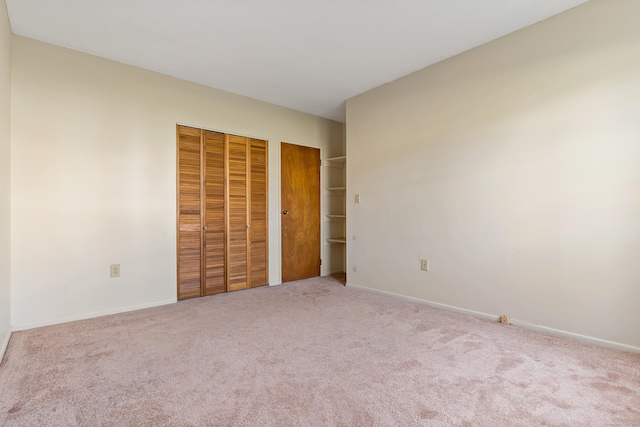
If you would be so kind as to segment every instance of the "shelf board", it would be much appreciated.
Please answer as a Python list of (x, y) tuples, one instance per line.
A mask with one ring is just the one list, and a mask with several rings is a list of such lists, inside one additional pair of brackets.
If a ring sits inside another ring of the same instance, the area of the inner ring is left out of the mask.
[(330, 243), (335, 243), (346, 244), (346, 237), (340, 237), (336, 238), (329, 238), (325, 240)]
[(346, 161), (346, 156), (337, 156), (339, 157), (335, 157), (327, 158), (326, 161), (331, 162), (341, 163), (345, 163)]
[(325, 215), (329, 218), (340, 219), (346, 219), (346, 215), (344, 214), (337, 215), (331, 214), (329, 214)]
[(346, 187), (329, 187), (325, 189), (329, 191), (345, 191), (346, 189)]

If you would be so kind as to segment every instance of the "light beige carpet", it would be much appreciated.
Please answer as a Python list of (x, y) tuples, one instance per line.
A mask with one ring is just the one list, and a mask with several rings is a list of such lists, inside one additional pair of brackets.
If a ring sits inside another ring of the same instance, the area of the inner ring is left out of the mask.
[(0, 371), (0, 425), (5, 426), (335, 426), (640, 426), (640, 355), (620, 352), (471, 318), (341, 286), (335, 279), (316, 279), (186, 301), (178, 304), (14, 333)]

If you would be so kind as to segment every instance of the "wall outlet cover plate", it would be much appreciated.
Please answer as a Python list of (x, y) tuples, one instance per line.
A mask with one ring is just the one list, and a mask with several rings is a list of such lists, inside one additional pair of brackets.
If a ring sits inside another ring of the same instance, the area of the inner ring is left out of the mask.
[(110, 265), (110, 277), (113, 278), (120, 277), (120, 264), (114, 264)]

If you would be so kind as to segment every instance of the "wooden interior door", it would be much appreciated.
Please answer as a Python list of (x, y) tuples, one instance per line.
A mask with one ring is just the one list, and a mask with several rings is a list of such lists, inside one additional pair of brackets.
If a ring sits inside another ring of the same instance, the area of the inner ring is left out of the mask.
[(204, 145), (204, 196), (202, 202), (203, 221), (204, 225), (203, 232), (203, 262), (202, 275), (204, 279), (202, 295), (210, 295), (226, 291), (225, 244), (226, 246), (225, 223), (225, 134), (211, 131), (203, 131)]
[(250, 250), (251, 254), (250, 261), (250, 287), (258, 287), (268, 283), (268, 176), (267, 172), (268, 162), (268, 150), (267, 141), (255, 139), (250, 139)]
[(201, 212), (201, 150), (201, 130), (188, 127), (178, 126), (177, 131), (178, 146), (177, 159), (178, 176), (177, 183), (177, 244), (178, 266), (178, 299), (183, 299), (201, 296), (201, 259), (202, 255), (201, 248), (202, 241)]
[(282, 142), (281, 147), (281, 206), (282, 228), (282, 281), (285, 282), (320, 276), (320, 150), (315, 148), (299, 146)]
[(229, 291), (233, 291), (247, 288), (249, 283), (248, 270), (248, 252), (249, 248), (248, 219), (249, 208), (247, 194), (248, 179), (247, 181), (248, 151), (247, 138), (233, 135), (226, 135), (227, 142), (226, 147), (226, 162), (228, 170), (227, 213), (227, 260), (228, 274), (227, 287)]

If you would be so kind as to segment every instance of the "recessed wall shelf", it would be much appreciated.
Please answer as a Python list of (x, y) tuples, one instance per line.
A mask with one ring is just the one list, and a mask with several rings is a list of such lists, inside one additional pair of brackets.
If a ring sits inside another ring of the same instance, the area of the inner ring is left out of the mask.
[(326, 229), (328, 230), (325, 241), (329, 248), (327, 249), (333, 262), (332, 267), (332, 272), (339, 272), (336, 268), (340, 265), (342, 273), (346, 272), (346, 248), (347, 240), (344, 236), (346, 235), (346, 214), (347, 210), (346, 195), (347, 186), (346, 177), (346, 155), (327, 157), (324, 161), (326, 175), (325, 200), (327, 208), (327, 212), (332, 212), (326, 214)]

